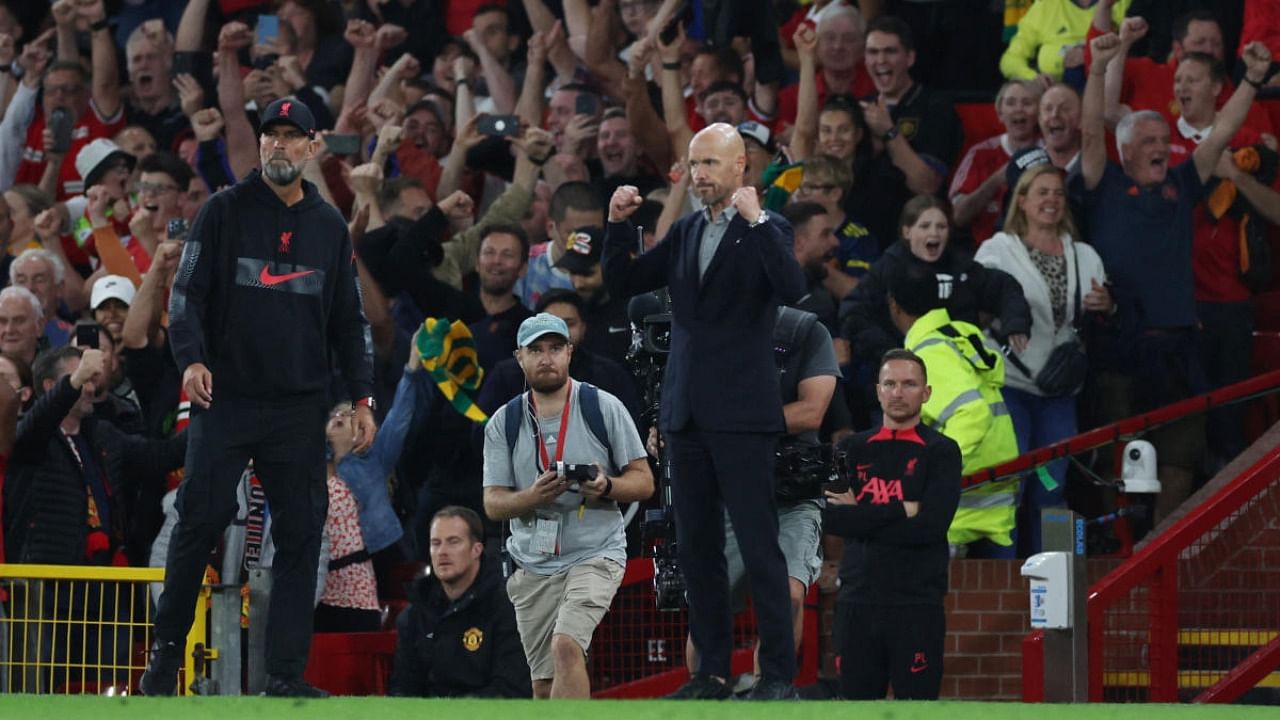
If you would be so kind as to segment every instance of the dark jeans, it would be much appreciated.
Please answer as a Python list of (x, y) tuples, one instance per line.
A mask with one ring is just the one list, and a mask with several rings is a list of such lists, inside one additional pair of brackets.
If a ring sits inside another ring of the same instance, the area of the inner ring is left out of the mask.
[(668, 433), (674, 473), (672, 488), (680, 563), (686, 580), (690, 634), (700, 658), (699, 674), (729, 678), (732, 637), (732, 615), (725, 554), (724, 511), (728, 511), (748, 575), (760, 639), (759, 660), (763, 678), (792, 683), (796, 670), (787, 568), (778, 540), (778, 521), (774, 497), (775, 433), (730, 433), (688, 428)]
[[(1047, 446), (1075, 435), (1077, 430), (1076, 409), (1076, 396), (1044, 397), (1006, 386), (1002, 392), (1011, 416), (1021, 452), (1025, 452)], [(1045, 468), (1056, 488), (1048, 489), (1037, 473), (1027, 474), (1022, 483), (1023, 496), (1020, 508), (1023, 518), (1019, 523), (1018, 541), (1018, 555), (1024, 557), (1041, 552), (1041, 535), (1040, 518), (1042, 508), (1064, 507), (1067, 460), (1063, 458), (1048, 464)]]
[[(1201, 360), (1208, 383), (1214, 389), (1243, 381), (1251, 376), (1252, 336), (1254, 325), (1254, 305), (1252, 301), (1230, 303), (1197, 302), (1198, 313), (1201, 323)], [(1245, 448), (1244, 423), (1244, 404), (1236, 404), (1211, 411), (1208, 416), (1207, 442), (1210, 453), (1221, 461), (1228, 461), (1241, 453)]]
[(165, 587), (158, 604), (155, 632), (158, 641), (183, 643), (191, 625), (196, 599), (209, 557), (237, 510), (236, 489), (245, 466), (251, 459), (267, 497), (276, 552), (272, 567), (272, 590), (268, 607), (266, 665), (267, 674), (301, 679), (308, 659), (321, 534), (328, 504), (325, 474), (324, 427), (327, 409), (323, 397), (290, 403), (216, 400), (210, 410), (193, 409), (188, 435), (186, 473), (177, 495), (178, 522), (174, 530), (167, 559)]

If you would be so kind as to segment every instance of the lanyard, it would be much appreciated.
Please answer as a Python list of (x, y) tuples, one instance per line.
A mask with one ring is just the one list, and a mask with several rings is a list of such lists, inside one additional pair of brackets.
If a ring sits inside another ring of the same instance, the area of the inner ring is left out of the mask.
[[(570, 402), (572, 394), (572, 379), (567, 380), (565, 405), (562, 411), (559, 433), (557, 437), (557, 447), (555, 460), (558, 464), (563, 457), (570, 412)], [(533, 423), (538, 442), (538, 448), (543, 472), (552, 468), (549, 455), (541, 431), (541, 425), (537, 410), (533, 390), (529, 394), (529, 400), (533, 410)]]

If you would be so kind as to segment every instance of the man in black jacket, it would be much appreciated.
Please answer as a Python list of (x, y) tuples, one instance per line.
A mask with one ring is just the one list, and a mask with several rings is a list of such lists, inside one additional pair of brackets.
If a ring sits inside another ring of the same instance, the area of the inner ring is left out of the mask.
[(845, 537), (836, 628), (842, 694), (848, 699), (883, 699), (891, 683), (895, 699), (937, 699), (941, 685), (945, 631), (944, 597), (947, 591), (949, 554), (947, 531), (959, 503), (962, 456), (956, 442), (921, 423), (921, 409), (931, 393), (923, 361), (911, 351), (899, 349), (887, 352), (881, 364), (876, 390), (884, 416), (883, 426), (849, 437), (839, 445), (845, 453), (850, 487), (840, 492), (827, 490), (828, 506), (823, 516), (825, 532)]
[(671, 349), (664, 376), (659, 426), (672, 452), (673, 494), (680, 562), (687, 580), (691, 637), (702, 661), (696, 675), (676, 696), (683, 698), (727, 698), (730, 667), (732, 619), (724, 551), (723, 516), (727, 512), (736, 530), (749, 577), (760, 634), (761, 679), (749, 696), (754, 699), (793, 698), (796, 666), (785, 560), (778, 543), (778, 522), (774, 499), (775, 446), (785, 424), (772, 343), (777, 304), (797, 301), (804, 291), (804, 277), (792, 251), (792, 227), (782, 218), (761, 209), (755, 188), (742, 186), (746, 162), (744, 141), (733, 126), (716, 122), (697, 134), (688, 147), (691, 179), (706, 209), (680, 218), (660, 243), (635, 259), (630, 256), (637, 234), (628, 217), (643, 203), (635, 186), (621, 186), (611, 199), (603, 262), (605, 284), (613, 296), (621, 298), (669, 286), (672, 310)]
[[(93, 415), (95, 391), (108, 381), (104, 350), (63, 347), (50, 350), (38, 357), (32, 372), (39, 397), (19, 422), (4, 484), (4, 517), (6, 560), (14, 563), (106, 566), (124, 563), (125, 535), (139, 478), (161, 479), (165, 473), (182, 465), (186, 439), (185, 434), (161, 441), (125, 433)], [(119, 679), (110, 667), (122, 665), (128, 653), (128, 632), (113, 632), (118, 624), (138, 621), (130, 616), (130, 591), (110, 583), (71, 583), (58, 593), (37, 583), (22, 590), (26, 596), (12, 598), (14, 612), (37, 613), (46, 620), (74, 620), (70, 625), (30, 624), (25, 633), (38, 629), (41, 639), (16, 633), (14, 647), (28, 647), (28, 661), (86, 663), (91, 669), (87, 682), (111, 683)]]
[(478, 514), (469, 508), (451, 505), (434, 514), (430, 531), (431, 573), (415, 581), (410, 590), (411, 605), (397, 618), (398, 640), (394, 670), (390, 682), (390, 695), (430, 697), (494, 697), (527, 698), (532, 696), (530, 674), (517, 628), (515, 612), (506, 592), (498, 563), (484, 558), (483, 524)]
[(266, 659), (267, 695), (321, 697), (326, 694), (301, 680), (309, 654), (320, 537), (327, 510), (324, 443), (332, 353), (338, 359), (353, 406), (357, 453), (369, 448), (375, 432), (372, 395), (372, 343), (356, 281), (352, 245), (344, 218), (300, 174), (319, 149), (312, 112), (300, 101), (285, 97), (269, 105), (261, 117), (260, 160), (262, 167), (234, 187), (214, 195), (200, 211), (186, 241), (170, 304), (170, 342), (192, 408), (186, 473), (177, 496), (179, 519), (170, 544), (164, 590), (158, 603), (152, 654), (140, 686), (146, 695), (174, 694), (182, 644), (192, 623), (195, 601), (208, 556), (237, 510), (235, 489), (250, 458), (270, 504), (277, 555), (273, 564)]

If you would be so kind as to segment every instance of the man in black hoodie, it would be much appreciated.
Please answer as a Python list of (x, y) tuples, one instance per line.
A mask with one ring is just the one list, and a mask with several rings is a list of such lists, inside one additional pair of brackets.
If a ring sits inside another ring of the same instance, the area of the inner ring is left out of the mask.
[(836, 625), (842, 696), (851, 699), (883, 699), (891, 683), (896, 699), (937, 699), (941, 685), (945, 631), (944, 597), (947, 591), (949, 554), (947, 532), (960, 500), (961, 451), (954, 441), (921, 423), (921, 409), (931, 393), (923, 361), (909, 350), (890, 350), (881, 361), (876, 390), (884, 416), (882, 427), (859, 433), (841, 442), (851, 487), (839, 492), (829, 489), (823, 519), (825, 532), (845, 537)]
[[(344, 219), (300, 174), (319, 149), (312, 111), (297, 99), (283, 98), (268, 105), (261, 122), (260, 159), (263, 170), (211, 198), (198, 215), (185, 244), (170, 303), (170, 343), (192, 407), (186, 474), (176, 499), (179, 516), (167, 559), (165, 588), (158, 603), (152, 653), (140, 687), (146, 695), (174, 694), (183, 641), (192, 623), (195, 601), (208, 556), (237, 510), (235, 489), (246, 463), (252, 459), (270, 504), (277, 555), (273, 565), (266, 661), (267, 695), (321, 697), (327, 694), (302, 682), (309, 651), (320, 537), (327, 509), (324, 443), (331, 353), (337, 357), (353, 403), (357, 453), (368, 448), (376, 431), (372, 404), (372, 343), (356, 280), (352, 245)], [(218, 400), (212, 394), (217, 376)]]
[(495, 697), (528, 698), (532, 696), (530, 673), (518, 633), (514, 608), (506, 593), (504, 580), (497, 562), (484, 557), (483, 525), (480, 516), (469, 508), (448, 505), (433, 516), (430, 531), (431, 573), (415, 581), (410, 590), (411, 605), (396, 619), (398, 637), (395, 664), (390, 683), (390, 695), (430, 697)]

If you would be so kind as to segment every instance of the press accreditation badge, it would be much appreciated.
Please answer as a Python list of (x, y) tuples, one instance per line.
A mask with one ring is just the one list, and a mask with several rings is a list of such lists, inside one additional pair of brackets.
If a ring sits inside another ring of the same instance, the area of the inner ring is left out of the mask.
[(547, 556), (559, 556), (561, 518), (558, 513), (548, 513), (540, 512), (536, 515), (533, 535), (531, 542), (531, 552)]

